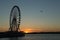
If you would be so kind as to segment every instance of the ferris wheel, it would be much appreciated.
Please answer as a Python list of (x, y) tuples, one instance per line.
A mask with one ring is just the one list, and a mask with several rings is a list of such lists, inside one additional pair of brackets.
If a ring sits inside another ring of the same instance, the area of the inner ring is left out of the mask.
[(15, 5), (14, 7), (13, 5), (13, 7), (10, 14), (10, 26), (9, 30), (12, 31), (18, 31), (19, 30), (20, 20), (21, 18), (20, 11), (19, 7)]

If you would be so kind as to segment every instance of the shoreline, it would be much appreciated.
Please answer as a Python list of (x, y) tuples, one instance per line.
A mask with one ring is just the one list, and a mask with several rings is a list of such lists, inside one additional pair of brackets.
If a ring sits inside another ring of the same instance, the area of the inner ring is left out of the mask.
[(24, 33), (27, 34), (60, 34), (60, 32), (32, 32), (30, 33)]

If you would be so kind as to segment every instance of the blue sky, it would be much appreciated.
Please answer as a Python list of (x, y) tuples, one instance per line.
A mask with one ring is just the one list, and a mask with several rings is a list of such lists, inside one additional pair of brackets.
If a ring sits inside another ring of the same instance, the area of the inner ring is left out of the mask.
[[(21, 11), (21, 26), (20, 24), (22, 31), (24, 27), (26, 30), (28, 28), (36, 30), (39, 29), (44, 31), (48, 31), (46, 30), (51, 31), (60, 31), (60, 0), (0, 0), (0, 27), (3, 28), (1, 27), (6, 28), (10, 27), (9, 26), (9, 16), (11, 15), (9, 15), (13, 6), (15, 5), (19, 6), (19, 7)], [(42, 12), (41, 13), (41, 11), (42, 11)]]

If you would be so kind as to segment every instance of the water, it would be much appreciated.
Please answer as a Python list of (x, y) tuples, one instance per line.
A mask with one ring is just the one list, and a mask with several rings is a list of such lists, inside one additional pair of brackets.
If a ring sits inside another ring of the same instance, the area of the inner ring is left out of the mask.
[(27, 34), (23, 37), (20, 37), (16, 38), (18, 37), (10, 38), (0, 38), (0, 40), (60, 40), (60, 34)]

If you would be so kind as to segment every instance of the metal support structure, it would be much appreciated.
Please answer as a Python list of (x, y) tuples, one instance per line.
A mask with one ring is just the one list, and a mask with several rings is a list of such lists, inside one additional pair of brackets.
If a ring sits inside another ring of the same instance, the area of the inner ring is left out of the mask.
[(19, 7), (15, 5), (14, 7), (13, 5), (13, 7), (10, 14), (10, 26), (9, 30), (12, 31), (18, 31), (19, 30), (20, 20), (21, 18), (20, 11)]

